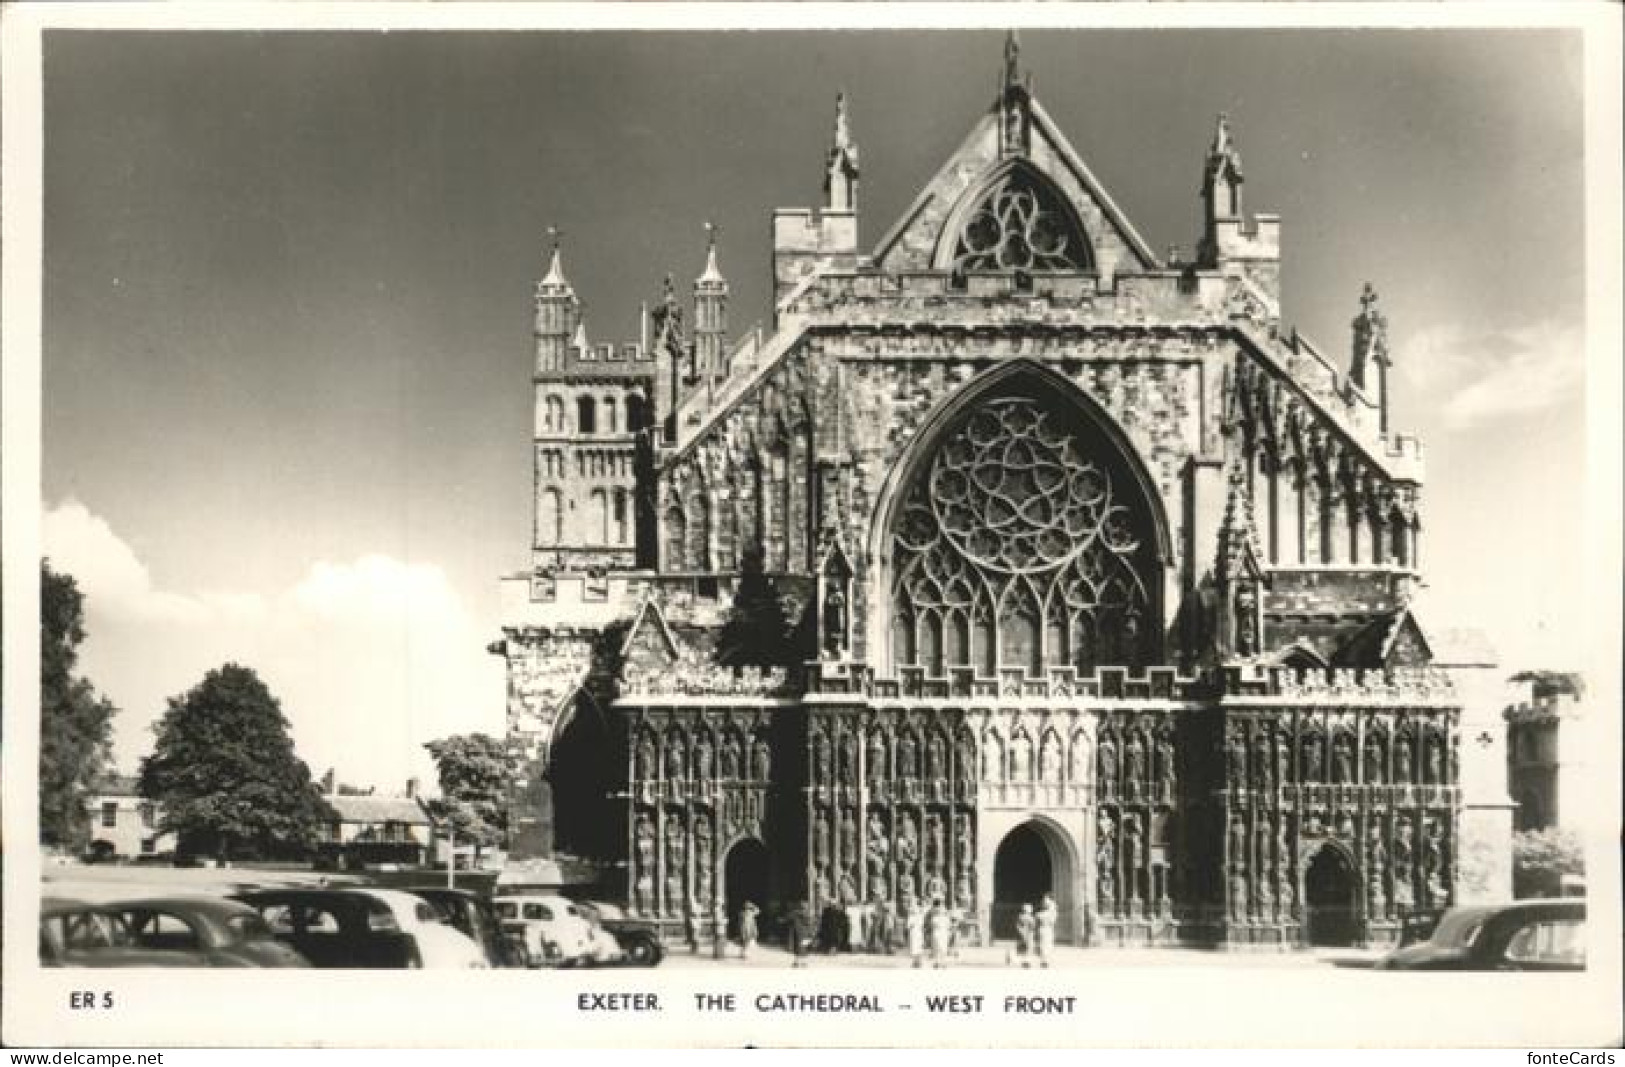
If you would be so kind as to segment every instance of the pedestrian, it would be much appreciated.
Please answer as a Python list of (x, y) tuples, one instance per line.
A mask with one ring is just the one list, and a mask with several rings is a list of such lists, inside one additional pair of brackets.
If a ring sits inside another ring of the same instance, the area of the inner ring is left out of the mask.
[(862, 952), (865, 947), (865, 908), (854, 900), (845, 904), (844, 913), (846, 925), (846, 936), (843, 942), (843, 949), (852, 952)]
[(940, 969), (945, 965), (950, 934), (951, 919), (940, 899), (933, 902), (928, 922), (928, 934), (933, 966)]
[(698, 956), (700, 949), (699, 943), (701, 922), (700, 915), (700, 905), (696, 898), (690, 896), (685, 914), (684, 926), (686, 942), (691, 953)]
[(748, 958), (758, 938), (757, 914), (759, 910), (755, 903), (747, 900), (742, 907), (739, 920), (739, 933), (741, 945), (741, 959)]
[(793, 967), (800, 968), (807, 966), (806, 959), (809, 945), (814, 937), (814, 932), (810, 906), (804, 902), (796, 906), (790, 925), (790, 937), (793, 956)]
[(925, 914), (918, 902), (910, 901), (906, 906), (906, 925), (908, 950), (915, 968), (922, 967), (925, 948)]
[(1016, 920), (1017, 956), (1023, 968), (1029, 967), (1034, 950), (1037, 927), (1037, 921), (1033, 907), (1029, 902), (1021, 906), (1021, 910)]
[(1058, 915), (1058, 909), (1052, 895), (1046, 893), (1037, 914), (1037, 953), (1040, 967), (1048, 968), (1053, 953)]
[(825, 954), (832, 954), (837, 951), (840, 943), (842, 914), (838, 906), (832, 902), (826, 904), (822, 910), (819, 923), (818, 942), (818, 949)]
[(872, 916), (869, 932), (869, 950), (873, 955), (889, 954), (892, 935), (892, 919), (890, 902), (877, 900), (872, 906)]

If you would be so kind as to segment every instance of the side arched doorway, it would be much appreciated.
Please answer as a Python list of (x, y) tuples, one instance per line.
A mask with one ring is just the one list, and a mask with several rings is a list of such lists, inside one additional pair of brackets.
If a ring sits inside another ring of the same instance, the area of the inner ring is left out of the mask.
[(1057, 940), (1063, 942), (1072, 939), (1072, 884), (1070, 852), (1059, 830), (1034, 817), (1014, 827), (1001, 840), (995, 853), (993, 868), (993, 895), (989, 923), (992, 940), (1011, 940), (1015, 938), (1016, 918), (1024, 904), (1037, 910), (1045, 895), (1053, 896), (1058, 909)]
[(1343, 849), (1327, 843), (1316, 852), (1304, 872), (1304, 935), (1306, 943), (1313, 946), (1347, 946), (1355, 944), (1359, 937), (1360, 929), (1357, 894), (1358, 883), (1352, 863)]
[(617, 829), (612, 804), (615, 764), (612, 758), (607, 724), (596, 702), (586, 692), (578, 691), (568, 712), (555, 728), (549, 756), (548, 781), (551, 793), (554, 847), (557, 852), (600, 859), (613, 858), (624, 844)]
[(723, 878), (723, 890), (727, 919), (727, 933), (730, 938), (737, 938), (739, 917), (746, 901), (754, 903), (758, 910), (758, 929), (763, 932), (768, 910), (769, 878), (769, 861), (766, 848), (758, 839), (747, 837), (736, 842), (728, 851), (724, 865)]

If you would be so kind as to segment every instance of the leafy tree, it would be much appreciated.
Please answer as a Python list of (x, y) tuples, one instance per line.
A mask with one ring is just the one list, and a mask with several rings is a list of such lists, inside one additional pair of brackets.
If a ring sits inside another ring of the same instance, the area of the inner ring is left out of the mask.
[(1545, 829), (1518, 831), (1513, 834), (1513, 878), (1515, 895), (1520, 897), (1556, 895), (1560, 892), (1563, 875), (1584, 875), (1585, 863), (1583, 844), (1574, 832), (1555, 827)]
[(448, 737), (425, 744), (437, 766), (441, 797), (426, 803), (430, 813), (441, 825), (449, 827), (459, 841), (474, 844), (476, 863), (482, 848), (502, 843), (508, 830), (508, 799), (515, 777), (513, 764), (504, 742), (487, 734), (474, 733)]
[(114, 706), (96, 693), (90, 682), (75, 675), (79, 647), (87, 636), (83, 626), (84, 600), (72, 576), (54, 571), (47, 560), (41, 565), (41, 708), (39, 769), (40, 835), (43, 844), (76, 851), (87, 841), (89, 824), (84, 801), (108, 769)]
[(733, 668), (749, 666), (764, 668), (791, 667), (798, 661), (797, 648), (785, 611), (773, 582), (765, 575), (761, 551), (754, 547), (746, 550), (741, 561), (740, 580), (728, 615), (718, 635), (716, 658), (721, 665)]
[(167, 712), (156, 727), (157, 739), (153, 753), (142, 761), (139, 792), (162, 807), (161, 829), (178, 833), (178, 851), (226, 857), (233, 855), (280, 857), (305, 854), (316, 843), (320, 831), (337, 817), (312, 779), (308, 766), (298, 758), (278, 701), (252, 669), (229, 663), (208, 673), (199, 685), (181, 696), (169, 698)]

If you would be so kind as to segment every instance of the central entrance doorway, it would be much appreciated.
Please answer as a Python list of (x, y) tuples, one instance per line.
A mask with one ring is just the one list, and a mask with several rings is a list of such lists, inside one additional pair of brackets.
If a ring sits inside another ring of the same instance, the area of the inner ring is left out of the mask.
[(1351, 863), (1342, 849), (1326, 844), (1318, 850), (1305, 871), (1304, 897), (1306, 906), (1305, 923), (1307, 944), (1321, 946), (1350, 946), (1357, 942), (1359, 931), (1356, 894), (1357, 883)]
[(1049, 842), (1036, 823), (1029, 821), (1011, 830), (1000, 843), (996, 853), (994, 867), (994, 897), (990, 919), (993, 940), (1013, 940), (1016, 936), (1016, 919), (1022, 905), (1027, 904), (1037, 909), (1045, 894), (1053, 894), (1059, 899), (1055, 865)]
[(758, 929), (762, 934), (768, 911), (768, 856), (764, 845), (756, 838), (744, 838), (737, 842), (728, 852), (724, 867), (724, 896), (727, 918), (727, 933), (730, 938), (738, 938), (740, 912), (747, 901), (754, 903), (758, 910)]

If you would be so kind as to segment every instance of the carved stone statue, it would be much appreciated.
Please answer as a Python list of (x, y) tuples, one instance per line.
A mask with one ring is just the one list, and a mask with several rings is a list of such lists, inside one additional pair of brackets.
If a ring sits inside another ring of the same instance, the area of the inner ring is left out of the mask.
[(1402, 815), (1397, 822), (1392, 850), (1393, 902), (1397, 907), (1413, 903), (1413, 850), (1412, 843), (1413, 831), (1408, 817)]
[(1124, 815), (1123, 828), (1125, 859), (1129, 871), (1136, 873), (1144, 869), (1145, 862), (1144, 839), (1139, 820), (1135, 815)]
[(1394, 774), (1395, 782), (1399, 784), (1410, 784), (1413, 776), (1413, 759), (1414, 753), (1411, 739), (1408, 734), (1401, 734), (1395, 745)]
[(1017, 732), (1011, 743), (1011, 780), (1017, 782), (1029, 782), (1032, 777), (1032, 744), (1025, 732)]
[(1265, 814), (1260, 814), (1257, 818), (1255, 829), (1256, 862), (1261, 871), (1269, 866), (1271, 848), (1274, 842), (1274, 833), (1270, 817)]
[(1241, 788), (1246, 782), (1247, 756), (1245, 740), (1241, 730), (1231, 733), (1227, 742), (1226, 752), (1228, 781), (1232, 789)]
[(719, 761), (720, 776), (725, 780), (733, 780), (739, 777), (742, 758), (741, 743), (736, 731), (730, 729), (725, 732), (720, 748)]
[(858, 838), (855, 818), (851, 809), (844, 809), (840, 817), (840, 855), (843, 866), (850, 866), (856, 859), (858, 852)]
[(1045, 782), (1058, 782), (1060, 778), (1060, 743), (1054, 732), (1049, 732), (1044, 735), (1040, 748), (1039, 763), (1039, 778)]
[(1089, 752), (1087, 735), (1081, 730), (1077, 730), (1072, 735), (1068, 764), (1068, 779), (1075, 784), (1081, 784), (1086, 781)]
[(830, 829), (827, 814), (821, 811), (814, 817), (813, 828), (813, 852), (815, 863), (821, 865), (827, 863), (830, 857)]
[(1259, 647), (1258, 631), (1257, 594), (1251, 583), (1242, 583), (1237, 590), (1235, 600), (1236, 632), (1236, 652), (1243, 657), (1255, 655)]
[(1108, 790), (1114, 789), (1117, 781), (1117, 750), (1114, 738), (1110, 731), (1099, 736), (1097, 755), (1097, 782), (1104, 788)]
[(684, 742), (682, 735), (674, 732), (667, 735), (666, 744), (666, 775), (669, 780), (679, 780), (685, 778), (686, 760), (683, 748)]
[(1338, 783), (1350, 783), (1354, 781), (1354, 764), (1353, 741), (1347, 732), (1339, 731), (1336, 736), (1333, 747), (1334, 781)]
[(666, 865), (668, 869), (681, 867), (683, 862), (684, 842), (684, 828), (681, 817), (676, 815), (669, 815), (665, 825)]
[(840, 778), (843, 785), (854, 786), (859, 782), (858, 772), (859, 752), (857, 739), (851, 731), (843, 731), (840, 736), (839, 746), (840, 756)]
[(1156, 774), (1165, 794), (1171, 796), (1177, 791), (1177, 775), (1176, 754), (1171, 729), (1166, 727), (1157, 735), (1156, 748)]
[(975, 782), (976, 774), (976, 747), (974, 737), (968, 732), (961, 732), (956, 750), (956, 756), (958, 767), (958, 775), (961, 781), (967, 783)]
[(1243, 813), (1239, 811), (1232, 811), (1229, 832), (1229, 843), (1228, 862), (1233, 867), (1246, 865), (1246, 833)]
[(1427, 741), (1425, 764), (1425, 781), (1434, 784), (1441, 784), (1444, 780), (1443, 740), (1436, 734), (1430, 734)]
[(1004, 777), (1003, 756), (1003, 747), (998, 735), (991, 731), (984, 733), (983, 742), (982, 771), (983, 778), (989, 781), (1002, 781)]
[(946, 758), (946, 743), (939, 733), (933, 731), (930, 736), (926, 751), (926, 777), (933, 782), (945, 782), (947, 777)]
[(1423, 845), (1423, 873), (1428, 896), (1428, 903), (1435, 905), (1445, 903), (1447, 896), (1443, 851), (1443, 827), (1437, 819), (1430, 819), (1427, 824)]
[(889, 840), (886, 831), (885, 821), (879, 809), (872, 809), (867, 822), (867, 850), (872, 855), (877, 855), (883, 859), (889, 854)]
[(867, 778), (871, 784), (879, 782), (884, 779), (886, 771), (886, 749), (885, 738), (879, 729), (871, 731), (868, 748)]
[(753, 745), (754, 779), (763, 782), (770, 780), (771, 774), (771, 752), (766, 733), (759, 732), (754, 736)]
[(955, 816), (955, 831), (957, 855), (962, 863), (968, 863), (974, 854), (974, 844), (970, 819), (968, 815), (962, 813)]
[(904, 730), (897, 742), (897, 776), (906, 779), (913, 779), (918, 777), (918, 762), (917, 745), (911, 730)]
[(1302, 780), (1306, 783), (1319, 783), (1322, 779), (1322, 752), (1323, 740), (1318, 733), (1311, 732), (1305, 735), (1303, 741)]
[(1237, 868), (1232, 868), (1229, 878), (1230, 894), (1230, 914), (1233, 921), (1244, 921), (1247, 915), (1249, 902), (1248, 895), (1248, 884), (1246, 876), (1243, 871)]
[(823, 611), (824, 620), (825, 651), (832, 658), (838, 657), (846, 650), (847, 616), (845, 595), (839, 587), (832, 584), (826, 594)]
[(1139, 797), (1144, 782), (1145, 760), (1144, 744), (1140, 735), (1140, 731), (1136, 729), (1129, 732), (1124, 748), (1124, 784), (1128, 797)]
[(934, 812), (926, 814), (925, 823), (924, 862), (927, 870), (935, 872), (943, 869), (945, 856), (945, 838), (941, 817)]
[(655, 862), (655, 829), (648, 815), (640, 814), (637, 819), (634, 834), (636, 850), (640, 868), (646, 870), (653, 869)]
[(707, 735), (702, 732), (696, 739), (694, 749), (694, 758), (695, 778), (701, 781), (710, 780), (712, 768), (712, 747)]
[(640, 736), (637, 749), (637, 766), (635, 777), (643, 779), (652, 779), (658, 777), (658, 768), (656, 750), (653, 738), (645, 731)]
[(654, 913), (654, 881), (652, 875), (646, 870), (637, 877), (635, 893), (638, 911), (642, 914), (648, 915)]
[(1267, 733), (1261, 732), (1254, 737), (1251, 767), (1253, 784), (1255, 788), (1266, 791), (1269, 787), (1269, 775), (1273, 765), (1269, 738)]
[(1383, 846), (1380, 828), (1372, 825), (1368, 832), (1367, 856), (1366, 860), (1368, 905), (1373, 914), (1385, 914), (1386, 902), (1385, 877), (1387, 864), (1387, 851)]
[(1279, 785), (1286, 785), (1292, 782), (1292, 765), (1293, 747), (1289, 730), (1284, 728), (1276, 732), (1275, 747), (1276, 780)]
[(897, 828), (896, 851), (899, 864), (908, 867), (912, 866), (918, 854), (917, 824), (915, 815), (911, 812), (904, 811), (900, 817)]
[(1364, 751), (1364, 781), (1369, 784), (1379, 784), (1386, 781), (1384, 770), (1384, 755), (1380, 736), (1373, 731), (1366, 736)]
[(830, 743), (826, 736), (819, 734), (814, 740), (814, 776), (815, 784), (830, 784), (832, 779), (832, 755)]

